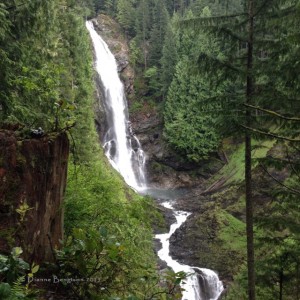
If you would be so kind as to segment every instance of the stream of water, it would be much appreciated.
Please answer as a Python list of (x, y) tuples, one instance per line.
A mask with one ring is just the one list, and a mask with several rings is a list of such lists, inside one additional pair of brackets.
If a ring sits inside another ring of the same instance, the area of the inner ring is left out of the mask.
[(126, 183), (138, 191), (144, 190), (145, 185), (145, 175), (144, 171), (145, 157), (139, 142), (132, 132), (128, 116), (128, 112), (127, 103), (124, 92), (124, 87), (118, 75), (116, 60), (106, 44), (94, 29), (92, 22), (87, 22), (86, 25), (92, 39), (96, 58), (95, 65), (96, 70), (100, 77), (104, 90), (105, 106), (106, 116), (109, 127), (104, 137), (103, 144), (105, 153), (113, 167), (122, 175)]
[(184, 265), (172, 259), (172, 258), (169, 254), (169, 249), (170, 245), (169, 240), (173, 233), (185, 222), (187, 218), (191, 213), (183, 211), (178, 211), (174, 210), (171, 201), (167, 201), (161, 204), (169, 209), (172, 209), (176, 218), (176, 222), (172, 224), (168, 233), (162, 234), (157, 234), (155, 237), (161, 241), (162, 245), (162, 249), (158, 251), (158, 255), (160, 259), (166, 262), (168, 266), (172, 268), (174, 272), (178, 272), (183, 271), (191, 275), (187, 277), (184, 284), (182, 284), (183, 290), (182, 300), (217, 300), (223, 290), (223, 285), (215, 272), (209, 269), (193, 267), (186, 265)]
[[(110, 51), (107, 45), (95, 30), (92, 21), (87, 21), (86, 25), (91, 37), (94, 47), (96, 59), (95, 60), (95, 67), (103, 86), (104, 92), (106, 116), (108, 124), (108, 129), (104, 137), (103, 145), (105, 153), (113, 167), (123, 176), (126, 183), (139, 192), (147, 193), (154, 196), (158, 193), (147, 188), (145, 170), (145, 156), (139, 141), (132, 132), (128, 116), (127, 102), (125, 97), (123, 85), (119, 78), (116, 61), (113, 55)], [(193, 267), (181, 264), (174, 260), (169, 254), (169, 239), (174, 232), (185, 222), (190, 213), (174, 210), (171, 201), (167, 201), (162, 204), (168, 208), (172, 209), (177, 221), (172, 224), (168, 233), (156, 235), (156, 238), (160, 240), (162, 244), (162, 249), (158, 251), (158, 256), (171, 268), (176, 272), (183, 271), (192, 275), (187, 277), (186, 283), (181, 286), (185, 289), (182, 300), (216, 300), (224, 288), (216, 273), (212, 270)]]

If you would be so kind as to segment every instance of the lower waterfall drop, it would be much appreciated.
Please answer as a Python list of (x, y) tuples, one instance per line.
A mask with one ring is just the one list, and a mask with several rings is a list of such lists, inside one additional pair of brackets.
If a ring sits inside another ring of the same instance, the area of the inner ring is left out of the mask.
[[(92, 21), (87, 21), (86, 26), (90, 34), (94, 47), (96, 59), (95, 66), (97, 72), (103, 85), (106, 117), (108, 124), (108, 129), (104, 137), (103, 146), (105, 153), (111, 164), (123, 177), (126, 183), (137, 191), (145, 193), (147, 188), (144, 167), (145, 169), (145, 156), (139, 141), (132, 131), (128, 116), (128, 112), (127, 103), (122, 82), (119, 79), (116, 60), (106, 44), (95, 30)], [(169, 254), (169, 239), (176, 229), (180, 227), (186, 220), (190, 213), (182, 211), (175, 211), (169, 201), (162, 204), (166, 207), (173, 209), (177, 222), (171, 225), (170, 232), (168, 233), (156, 235), (156, 238), (160, 240), (162, 244), (162, 249), (158, 251), (158, 256), (167, 263), (167, 265), (176, 272), (183, 271), (192, 275), (187, 277), (186, 282), (183, 286), (184, 290), (182, 300), (217, 300), (223, 289), (223, 286), (216, 273), (211, 270), (193, 267), (181, 264), (174, 260)], [(198, 279), (201, 278), (201, 283)]]
[(168, 266), (176, 272), (183, 271), (191, 275), (185, 280), (185, 284), (181, 284), (181, 287), (184, 289), (182, 297), (182, 300), (217, 300), (222, 292), (223, 290), (223, 284), (219, 279), (217, 274), (213, 271), (209, 269), (194, 267), (186, 265), (181, 264), (172, 258), (169, 254), (169, 248), (170, 244), (169, 240), (172, 235), (186, 220), (190, 213), (182, 211), (174, 211), (171, 203), (172, 202), (168, 201), (161, 204), (168, 209), (172, 209), (176, 218), (176, 223), (171, 224), (169, 233), (162, 234), (158, 234), (154, 237), (162, 242), (162, 249), (158, 251), (158, 255), (160, 259), (166, 262)]

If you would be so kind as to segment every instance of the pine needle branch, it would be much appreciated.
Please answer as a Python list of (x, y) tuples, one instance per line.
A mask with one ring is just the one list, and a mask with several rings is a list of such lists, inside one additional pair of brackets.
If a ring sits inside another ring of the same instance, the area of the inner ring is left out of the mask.
[(219, 20), (220, 21), (222, 22), (227, 21), (230, 19), (239, 17), (244, 16), (248, 15), (247, 14), (246, 12), (241, 12), (243, 13), (239, 13), (230, 15), (224, 15), (208, 17), (201, 17), (188, 19), (180, 21), (179, 23), (184, 25), (185, 26), (190, 27), (188, 28), (194, 27), (194, 28), (200, 25), (206, 25), (217, 24)]
[(267, 5), (268, 4), (273, 1), (271, 0), (268, 0), (264, 1), (264, 2), (257, 10), (254, 14), (254, 18), (255, 17), (260, 14), (260, 13)]
[(248, 104), (244, 103), (244, 106), (258, 110), (269, 114), (280, 118), (288, 121), (293, 121), (300, 122), (300, 118), (290, 117), (285, 116), (274, 111), (262, 108), (261, 107)]
[(225, 68), (231, 70), (235, 72), (241, 72), (241, 70), (240, 69), (236, 67), (228, 61), (218, 59), (217, 57), (213, 57), (205, 53), (201, 53), (198, 58), (197, 62), (200, 66), (201, 64), (201, 63), (205, 62), (205, 64), (210, 64), (214, 66), (214, 65)]
[(239, 125), (245, 129), (258, 134), (268, 136), (273, 138), (287, 141), (291, 142), (295, 142), (299, 143), (300, 141), (300, 139), (296, 139), (290, 138), (283, 136), (277, 135), (273, 133), (266, 132), (258, 129), (252, 128), (241, 124)]
[(239, 35), (233, 32), (233, 31), (226, 27), (219, 27), (218, 30), (221, 34), (224, 34), (230, 37), (235, 40), (242, 42), (247, 42), (247, 39), (246, 38)]
[(275, 177), (260, 163), (261, 164), (259, 164), (262, 169), (275, 181), (286, 189), (290, 191), (295, 194), (300, 195), (300, 190), (295, 189), (290, 187), (286, 185)]

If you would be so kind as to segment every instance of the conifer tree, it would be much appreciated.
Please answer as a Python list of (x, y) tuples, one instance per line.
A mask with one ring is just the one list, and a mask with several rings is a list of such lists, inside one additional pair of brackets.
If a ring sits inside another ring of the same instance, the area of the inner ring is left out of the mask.
[[(212, 82), (219, 83), (226, 80), (231, 82), (232, 90), (227, 90), (218, 97), (220, 105), (226, 110), (226, 124), (230, 123), (227, 114), (237, 110), (245, 112), (239, 117), (236, 130), (244, 129), (245, 141), (245, 180), (247, 239), (248, 290), (248, 300), (255, 300), (255, 280), (253, 218), (252, 173), (251, 140), (253, 135), (258, 136), (265, 136), (280, 139), (279, 134), (267, 132), (262, 128), (266, 122), (265, 114), (258, 113), (258, 111), (268, 114), (266, 108), (281, 108), (289, 101), (287, 95), (281, 92), (286, 88), (281, 85), (274, 89), (279, 92), (275, 95), (266, 83), (271, 83), (274, 71), (279, 78), (284, 78), (289, 72), (280, 67), (280, 72), (276, 72), (273, 59), (277, 57), (278, 66), (282, 67), (282, 51), (277, 52), (278, 48), (274, 47), (274, 41), (282, 40), (286, 35), (286, 31), (278, 25), (286, 21), (288, 17), (295, 16), (295, 9), (296, 1), (263, 1), (247, 0), (245, 4), (245, 10), (233, 15), (186, 21), (187, 25), (205, 28), (220, 40), (223, 44), (224, 58), (220, 59), (207, 53), (201, 53), (198, 62), (200, 67), (206, 69)], [(231, 121), (236, 122), (235, 114), (232, 114)], [(274, 116), (278, 113), (271, 109), (270, 113)], [(259, 105), (265, 108), (261, 111)]]
[(125, 33), (131, 36), (135, 35), (134, 34), (135, 25), (136, 11), (134, 8), (132, 1), (128, 0), (118, 0), (117, 7), (117, 19), (118, 21), (125, 31)]
[[(217, 108), (214, 102), (210, 103), (205, 103), (208, 97), (213, 98), (216, 96), (215, 91), (211, 90), (208, 82), (205, 76), (204, 70), (194, 70), (190, 63), (194, 58), (196, 51), (210, 52), (212, 54), (217, 55), (220, 50), (215, 40), (207, 36), (203, 31), (196, 33), (190, 29), (185, 29), (177, 33), (176, 39), (181, 41), (177, 44), (178, 60), (173, 79), (168, 90), (164, 112), (164, 119), (165, 123), (164, 134), (167, 140), (175, 149), (189, 160), (197, 162), (208, 157), (208, 155), (217, 149), (219, 142), (219, 136), (216, 129), (216, 118), (212, 118), (212, 112)], [(207, 6), (202, 12), (203, 16), (210, 16), (210, 11)], [(188, 12), (188, 16), (192, 16), (192, 12)]]
[(142, 48), (143, 58), (144, 70), (146, 70), (148, 65), (147, 63), (148, 59), (148, 44), (147, 42), (149, 38), (150, 34), (151, 21), (150, 10), (149, 1), (147, 0), (141, 0), (138, 5), (137, 10), (137, 14), (135, 24), (136, 38), (137, 42), (140, 46)]
[(162, 50), (167, 26), (169, 19), (168, 13), (163, 0), (156, 0), (155, 1), (152, 13), (152, 23), (150, 35), (149, 46), (150, 44), (149, 51), (149, 66), (160, 66), (160, 61), (162, 54)]
[(177, 61), (176, 36), (174, 32), (174, 26), (173, 26), (169, 23), (167, 27), (162, 52), (161, 64), (162, 68), (161, 75), (161, 80), (163, 84), (163, 94), (164, 96), (167, 92), (170, 85), (171, 84)]
[(13, 63), (10, 58), (9, 47), (10, 43), (10, 39), (11, 23), (8, 17), (9, 12), (8, 12), (6, 4), (1, 2), (0, 7), (0, 71), (0, 96), (1, 100), (0, 105), (0, 123), (4, 118), (9, 113), (10, 105), (8, 98), (8, 94), (12, 65)]

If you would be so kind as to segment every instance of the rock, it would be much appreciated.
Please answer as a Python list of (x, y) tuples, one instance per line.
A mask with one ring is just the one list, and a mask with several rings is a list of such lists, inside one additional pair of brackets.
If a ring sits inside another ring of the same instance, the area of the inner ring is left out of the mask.
[(104, 106), (103, 101), (103, 94), (102, 85), (100, 79), (96, 74), (94, 79), (96, 84), (95, 96), (94, 94), (94, 96), (97, 101), (96, 100), (94, 105), (95, 119), (95, 123), (96, 129), (101, 140), (103, 140), (105, 134), (107, 130), (107, 126), (106, 115)]
[[(166, 262), (157, 257), (157, 262), (159, 270), (163, 270), (167, 268), (168, 267)], [(157, 253), (162, 247), (161, 243), (158, 239), (154, 239), (154, 251)]]
[(124, 71), (124, 70), (128, 65), (129, 63), (126, 57), (119, 57), (121, 58), (116, 57), (118, 63), (118, 67), (117, 68), (119, 73)]

